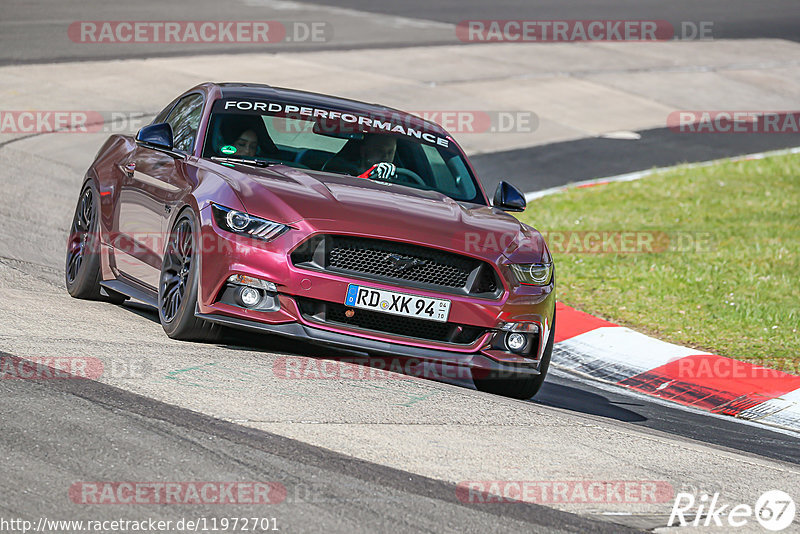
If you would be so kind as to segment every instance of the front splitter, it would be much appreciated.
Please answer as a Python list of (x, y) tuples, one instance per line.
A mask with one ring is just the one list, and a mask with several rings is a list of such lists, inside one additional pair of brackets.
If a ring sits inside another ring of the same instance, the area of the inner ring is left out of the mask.
[(352, 351), (361, 351), (365, 353), (386, 356), (416, 358), (422, 360), (449, 364), (476, 370), (487, 371), (508, 376), (539, 376), (538, 369), (527, 366), (506, 365), (491, 359), (480, 353), (461, 353), (397, 344), (354, 336), (312, 327), (297, 322), (277, 324), (269, 324), (216, 314), (195, 313), (195, 316), (204, 320), (230, 327), (304, 340), (310, 343)]

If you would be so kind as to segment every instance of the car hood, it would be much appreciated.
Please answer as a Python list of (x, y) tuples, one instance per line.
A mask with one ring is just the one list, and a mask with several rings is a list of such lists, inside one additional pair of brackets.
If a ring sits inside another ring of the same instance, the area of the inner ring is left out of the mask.
[(246, 209), (251, 214), (286, 224), (297, 225), (302, 221), (313, 229), (328, 233), (355, 233), (360, 235), (419, 243), (485, 258), (497, 262), (505, 255), (517, 261), (539, 262), (546, 251), (543, 239), (537, 231), (504, 212), (489, 206), (458, 202), (440, 193), (349, 176), (278, 165), (261, 169), (239, 166), (225, 174)]

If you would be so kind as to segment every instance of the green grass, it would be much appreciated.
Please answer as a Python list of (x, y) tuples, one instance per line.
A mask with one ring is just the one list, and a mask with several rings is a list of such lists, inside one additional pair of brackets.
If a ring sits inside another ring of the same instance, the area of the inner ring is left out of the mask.
[[(554, 233), (549, 236), (557, 267), (557, 297), (566, 304), (664, 340), (797, 374), (800, 370), (800, 156), (794, 155), (734, 163), (722, 163), (698, 169), (680, 168), (636, 181), (568, 191), (532, 202), (520, 218), (544, 233), (558, 231), (619, 231), (665, 232), (671, 243), (665, 250), (648, 253), (578, 253), (553, 246)], [(704, 238), (699, 247), (675, 246), (679, 235), (686, 246), (690, 238)]]

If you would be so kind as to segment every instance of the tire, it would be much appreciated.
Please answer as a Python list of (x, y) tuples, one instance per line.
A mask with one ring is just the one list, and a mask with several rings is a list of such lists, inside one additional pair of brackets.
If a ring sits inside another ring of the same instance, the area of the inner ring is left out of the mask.
[(106, 289), (105, 294), (101, 293), (101, 272), (100, 261), (101, 247), (99, 229), (99, 217), (100, 213), (99, 198), (95, 185), (91, 181), (86, 184), (82, 190), (76, 207), (67, 242), (67, 250), (65, 264), (65, 281), (67, 290), (71, 296), (81, 299), (108, 301), (117, 304), (122, 304), (128, 297)]
[(554, 313), (551, 330), (543, 353), (539, 375), (529, 377), (507, 378), (507, 372), (502, 375), (491, 373), (487, 376), (480, 378), (473, 377), (476, 388), (481, 391), (523, 400), (529, 399), (536, 395), (544, 383), (551, 359), (554, 341), (555, 323), (555, 311)]
[(190, 209), (186, 209), (177, 219), (169, 237), (162, 264), (158, 290), (158, 309), (160, 322), (165, 332), (170, 338), (185, 341), (217, 341), (223, 336), (223, 327), (195, 317), (198, 289), (199, 268), (200, 254), (197, 250), (199, 227), (196, 216)]

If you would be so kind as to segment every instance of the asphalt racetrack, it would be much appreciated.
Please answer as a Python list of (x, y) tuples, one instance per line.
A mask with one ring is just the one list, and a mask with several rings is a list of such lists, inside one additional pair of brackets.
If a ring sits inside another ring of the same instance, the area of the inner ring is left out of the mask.
[[(648, 531), (666, 526), (673, 502), (602, 502), (480, 503), (461, 499), (457, 484), (467, 481), (655, 481), (696, 495), (719, 492), (727, 503), (754, 503), (765, 490), (800, 488), (800, 441), (797, 434), (680, 407), (554, 369), (536, 399), (517, 401), (477, 392), (469, 380), (434, 381), (405, 378), (366, 380), (284, 380), (271, 372), (282, 357), (311, 362), (342, 355), (326, 349), (239, 333), (218, 344), (182, 343), (165, 337), (154, 311), (131, 301), (121, 306), (71, 299), (63, 283), (64, 243), (84, 172), (103, 136), (2, 135), (0, 145), (0, 357), (13, 360), (78, 355), (98, 358), (109, 372), (93, 380), (0, 380), (0, 519), (103, 519), (269, 517), (285, 532), (609, 532)], [(491, 4), (476, 2), (321, 2), (317, 5), (267, 0), (237, 1), (234, 12), (217, 2), (193, 2), (190, 17), (176, 3), (146, 2), (132, 5), (97, 2), (25, 2), (5, 2), (0, 23), (0, 67), (6, 101), (23, 102), (25, 93), (51, 94), (57, 103), (37, 101), (26, 107), (61, 106), (63, 90), (108, 96), (141, 85), (140, 98), (127, 108), (154, 111), (167, 102), (152, 79), (141, 79), (143, 70), (129, 70), (129, 79), (117, 74), (117, 58), (169, 58), (210, 53), (223, 54), (213, 74), (248, 79), (248, 70), (233, 58), (255, 51), (245, 46), (79, 47), (65, 39), (63, 28), (75, 20), (323, 19), (336, 27), (342, 41), (316, 45), (284, 43), (270, 50), (263, 62), (314, 50), (361, 50), (376, 54), (418, 45), (453, 46), (452, 26), (462, 20), (486, 18), (715, 20), (718, 40), (772, 39), (799, 42), (800, 3), (788, 1), (631, 2), (620, 0)], [(740, 135), (679, 136), (655, 125), (633, 129), (640, 139), (614, 139), (594, 135), (481, 152), (471, 158), (489, 191), (503, 178), (529, 191), (686, 161), (700, 161), (800, 145), (798, 135)], [(69, 488), (91, 481), (271, 481), (286, 487), (285, 500), (273, 505), (98, 505), (78, 503)], [(797, 59), (784, 57), (781, 72), (795, 73)], [(380, 93), (366, 85), (353, 94)], [(340, 76), (325, 83), (345, 88)], [(111, 99), (99, 109), (120, 109)], [(751, 109), (769, 107), (754, 100)], [(58, 72), (49, 62), (65, 64)]]
[[(373, 48), (444, 43), (453, 41), (452, 33), (442, 32), (465, 20), (500, 19), (577, 20), (664, 20), (677, 27), (686, 22), (698, 24), (703, 21), (714, 22), (713, 39), (774, 38), (800, 41), (797, 21), (800, 17), (800, 6), (792, 0), (766, 0), (759, 2), (744, 0), (677, 1), (581, 0), (567, 2), (556, 0), (529, 2), (522, 0), (491, 2), (450, 0), (433, 2), (418, 0), (407, 2), (356, 0), (325, 0), (312, 4), (274, 0), (239, 0), (231, 5), (205, 0), (191, 3), (190, 17), (182, 4), (145, 0), (132, 6), (98, 0), (53, 2), (42, 0), (9, 0), (2, 6), (0, 64), (60, 61), (83, 59), (188, 55), (200, 52), (221, 52), (220, 43), (164, 46), (156, 49), (148, 45), (75, 47), (66, 39), (61, 28), (76, 21), (117, 20), (280, 20), (328, 22), (337, 29), (337, 38), (328, 43), (284, 42), (272, 47), (279, 51), (342, 48)], [(230, 53), (263, 51), (263, 45), (238, 44), (221, 49)], [(393, 27), (388, 33), (376, 19)]]

